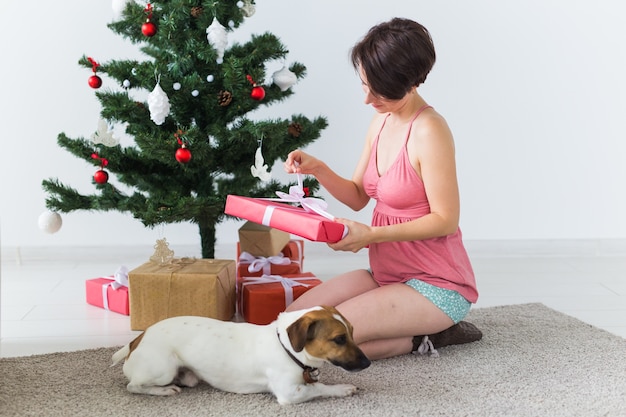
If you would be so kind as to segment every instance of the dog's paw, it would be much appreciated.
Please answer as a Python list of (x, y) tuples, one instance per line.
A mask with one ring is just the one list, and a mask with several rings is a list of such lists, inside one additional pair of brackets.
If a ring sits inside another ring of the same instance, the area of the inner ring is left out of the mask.
[(345, 396), (349, 396), (353, 395), (357, 392), (358, 388), (356, 386), (349, 384), (338, 384), (332, 386), (334, 393), (335, 396), (339, 396), (340, 397)]
[(176, 385), (170, 385), (162, 387), (163, 391), (162, 395), (166, 396), (173, 395), (180, 393), (182, 390), (182, 388)]
[(169, 396), (174, 395), (181, 392), (182, 390), (181, 388), (175, 385), (161, 386), (145, 386), (128, 384), (127, 388), (129, 392), (137, 394), (145, 394), (159, 396)]

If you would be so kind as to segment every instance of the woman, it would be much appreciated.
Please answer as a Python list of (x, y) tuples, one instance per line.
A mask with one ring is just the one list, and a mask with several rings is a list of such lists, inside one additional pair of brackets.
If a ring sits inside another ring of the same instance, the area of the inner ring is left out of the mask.
[(370, 359), (379, 359), (416, 351), (426, 351), (450, 344), (470, 342), (482, 338), (481, 332), (468, 322), (461, 322), (478, 296), (471, 264), (464, 248), (459, 227), (459, 195), (456, 174), (453, 137), (444, 119), (418, 93), (417, 89), (425, 80), (435, 61), (435, 50), (429, 33), (422, 25), (407, 19), (395, 18), (390, 21), (374, 26), (352, 50), (352, 62), (360, 77), (367, 105), (371, 105), (377, 112), (370, 125), (361, 157), (351, 180), (340, 177), (322, 161), (300, 150), (291, 151), (284, 164), (287, 172), (313, 175), (335, 198), (355, 210), (363, 209), (371, 198), (376, 200), (371, 226), (344, 219), (336, 219), (349, 228), (346, 238), (329, 246), (335, 250), (355, 252), (369, 246), (370, 269), (347, 272), (308, 291), (288, 307), (293, 310), (319, 305), (333, 305), (353, 324), (355, 340)]

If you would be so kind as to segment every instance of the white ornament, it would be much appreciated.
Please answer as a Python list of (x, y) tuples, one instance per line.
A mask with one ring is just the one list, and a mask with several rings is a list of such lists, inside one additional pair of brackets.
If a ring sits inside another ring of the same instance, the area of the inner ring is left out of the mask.
[(114, 20), (118, 20), (122, 17), (122, 13), (126, 7), (126, 5), (131, 1), (129, 0), (112, 0), (112, 2), (113, 16)]
[[(254, 15), (256, 10), (254, 5), (250, 0), (246, 0), (243, 2), (239, 2), (237, 3), (238, 7), (241, 9), (243, 17), (250, 17)], [(238, 3), (242, 3), (241, 7)]]
[(113, 147), (119, 144), (120, 140), (113, 136), (113, 131), (109, 130), (109, 126), (105, 119), (100, 118), (98, 122), (98, 126), (97, 130), (91, 137), (93, 144), (102, 144), (108, 147)]
[(124, 88), (129, 88), (131, 84), (129, 80), (127, 79), (125, 79), (122, 84)]
[(261, 150), (260, 144), (256, 151), (255, 156), (255, 165), (251, 166), (251, 172), (253, 176), (258, 178), (262, 181), (266, 182), (271, 179), (271, 175), (268, 171), (268, 165), (264, 163), (264, 159)]
[(181, 83), (177, 82), (175, 82), (172, 87), (173, 87), (173, 89), (177, 91), (181, 89), (182, 86)]
[(296, 74), (291, 71), (285, 66), (280, 70), (274, 72), (272, 76), (274, 84), (276, 84), (283, 92), (292, 86), (297, 82), (297, 78)]
[(206, 29), (207, 37), (208, 42), (216, 49), (217, 53), (217, 62), (222, 64), (223, 60), (224, 52), (228, 43), (226, 28), (222, 26), (216, 18), (214, 18), (210, 26)]
[(194, 90), (191, 92), (192, 96), (197, 97), (199, 95), (199, 91), (198, 90)]
[(212, 82), (214, 81), (214, 75), (211, 74), (206, 77), (207, 82), (211, 83)]
[(39, 216), (38, 221), (38, 225), (41, 230), (47, 233), (53, 234), (57, 232), (61, 228), (62, 224), (62, 220), (61, 216), (57, 213), (49, 210), (46, 210)]
[(155, 124), (159, 125), (163, 124), (170, 111), (170, 105), (169, 100), (166, 94), (160, 86), (158, 81), (154, 89), (148, 96), (147, 100), (150, 113), (151, 120), (153, 120)]

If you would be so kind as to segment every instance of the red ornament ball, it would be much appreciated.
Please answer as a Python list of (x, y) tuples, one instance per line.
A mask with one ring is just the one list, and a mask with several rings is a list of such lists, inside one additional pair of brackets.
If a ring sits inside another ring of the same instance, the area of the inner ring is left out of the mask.
[(95, 75), (90, 76), (88, 80), (88, 83), (91, 88), (97, 89), (97, 88), (101, 87), (102, 83), (102, 79), (97, 75), (93, 74)]
[(157, 28), (155, 24), (149, 21), (148, 21), (142, 25), (142, 32), (145, 36), (150, 37), (154, 36), (157, 32)]
[(96, 183), (100, 184), (104, 184), (108, 182), (109, 174), (104, 170), (101, 169), (97, 171), (96, 172), (93, 177)]
[(182, 147), (176, 150), (175, 156), (176, 160), (181, 163), (188, 163), (191, 159), (192, 155), (188, 148), (184, 148), (186, 147)]
[(265, 97), (265, 91), (263, 87), (259, 86), (253, 86), (252, 90), (250, 95), (252, 99), (260, 101), (261, 100)]

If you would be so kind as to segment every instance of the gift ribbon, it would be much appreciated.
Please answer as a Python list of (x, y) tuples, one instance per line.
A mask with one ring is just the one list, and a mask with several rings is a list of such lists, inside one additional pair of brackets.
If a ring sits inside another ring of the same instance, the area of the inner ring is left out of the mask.
[(269, 283), (273, 283), (277, 282), (282, 285), (285, 293), (285, 306), (288, 306), (294, 301), (293, 296), (293, 287), (298, 286), (302, 286), (309, 287), (312, 285), (299, 282), (298, 281), (310, 280), (314, 277), (290, 278), (286, 278), (281, 276), (275, 275), (264, 275), (260, 277), (245, 277), (244, 279), (243, 286), (250, 285)]
[[(289, 189), (289, 193), (285, 193), (280, 191), (276, 191), (276, 195), (280, 198), (267, 198), (266, 200), (282, 202), (283, 203), (295, 203), (300, 205), (305, 211), (316, 213), (330, 220), (335, 220), (334, 216), (326, 211), (328, 205), (323, 199), (312, 197), (305, 197), (305, 193), (303, 187), (303, 183), (301, 174), (297, 174), (297, 185), (291, 186)], [(269, 214), (267, 208), (264, 215), (263, 224), (264, 225), (269, 225), (269, 221), (273, 207)], [(267, 218), (267, 224), (265, 222)]]
[(125, 266), (121, 266), (114, 275), (114, 280), (108, 283), (102, 285), (102, 290), (103, 308), (110, 311), (108, 300), (108, 287), (111, 286), (115, 290), (116, 290), (122, 287), (128, 287), (128, 268)]
[(268, 257), (264, 257), (262, 256), (256, 257), (247, 252), (242, 252), (239, 258), (239, 262), (244, 263), (249, 263), (248, 272), (253, 273), (263, 270), (263, 274), (267, 275), (271, 274), (271, 265), (288, 265), (291, 263), (291, 259), (287, 258), (281, 253), (277, 255)]
[(297, 253), (296, 258), (299, 260), (297, 261), (302, 267), (303, 253), (303, 242), (300, 240), (290, 240), (290, 245), (292, 242), (297, 249), (296, 251)]

